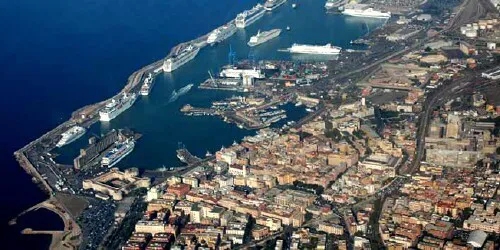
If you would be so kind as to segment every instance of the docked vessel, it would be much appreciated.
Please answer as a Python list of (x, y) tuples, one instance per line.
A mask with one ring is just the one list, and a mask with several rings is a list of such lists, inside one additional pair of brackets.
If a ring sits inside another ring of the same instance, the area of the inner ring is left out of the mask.
[(207, 39), (207, 43), (211, 45), (221, 42), (226, 39), (233, 35), (236, 31), (237, 29), (235, 25), (231, 23), (226, 25), (225, 25), (216, 29), (210, 33), (210, 34)]
[(354, 4), (352, 5), (345, 5), (342, 14), (350, 16), (360, 17), (375, 18), (390, 18), (392, 13), (388, 12), (384, 12), (376, 10), (375, 10), (367, 5), (359, 4)]
[(286, 0), (267, 0), (265, 4), (264, 3), (264, 7), (267, 11), (271, 11), (275, 9), (280, 6), (286, 2)]
[(149, 73), (147, 77), (146, 77), (142, 86), (141, 85), (140, 94), (144, 96), (150, 95), (149, 94), (151, 90), (154, 78), (153, 77), (151, 73)]
[(341, 52), (341, 48), (330, 44), (322, 45), (309, 45), (297, 44), (293, 44), (291, 48), (287, 50), (291, 53), (312, 54), (329, 55), (333, 55), (338, 54)]
[(342, 0), (327, 0), (325, 4), (325, 8), (328, 10), (332, 10), (333, 9), (338, 8), (345, 2)]
[(165, 60), (163, 64), (162, 68), (164, 72), (171, 72), (175, 70), (191, 60), (196, 57), (196, 56), (200, 50), (200, 48), (196, 46), (192, 45), (190, 45), (185, 48), (175, 55)]
[(115, 147), (104, 156), (101, 161), (101, 165), (104, 167), (107, 167), (111, 168), (126, 156), (132, 152), (134, 148), (135, 144), (134, 140), (127, 140), (124, 142), (118, 142)]
[(86, 131), (85, 128), (79, 126), (76, 126), (72, 127), (60, 135), (62, 135), (62, 138), (60, 139), (56, 145), (57, 147), (61, 147), (65, 145), (69, 144), (84, 135)]
[(281, 29), (275, 29), (268, 31), (260, 32), (260, 29), (256, 35), (251, 37), (248, 43), (249, 46), (253, 47), (268, 41), (274, 38), (279, 36), (281, 32)]
[(107, 103), (105, 107), (100, 111), (99, 112), (100, 117), (100, 121), (110, 121), (115, 118), (124, 111), (131, 107), (135, 101), (137, 97), (135, 93), (130, 94), (124, 93), (122, 97), (117, 100), (112, 98), (111, 102)]
[(235, 24), (237, 28), (244, 28), (250, 25), (259, 19), (265, 14), (265, 10), (263, 6), (260, 4), (258, 4), (249, 10), (246, 10), (242, 13), (238, 14), (235, 20)]

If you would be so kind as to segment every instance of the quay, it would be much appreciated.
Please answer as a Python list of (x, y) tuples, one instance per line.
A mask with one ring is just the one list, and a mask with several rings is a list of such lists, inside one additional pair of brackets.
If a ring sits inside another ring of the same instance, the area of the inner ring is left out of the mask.
[(181, 162), (185, 163), (189, 165), (194, 165), (202, 161), (202, 159), (191, 154), (188, 150), (183, 147), (177, 150), (177, 156)]
[(49, 230), (32, 230), (31, 228), (27, 228), (21, 231), (21, 233), (26, 234), (48, 234), (52, 235), (52, 239), (50, 249), (77, 249), (80, 244), (82, 240), (82, 236), (81, 229), (62, 203), (56, 200), (54, 196), (49, 199), (27, 209), (14, 218), (10, 222), (9, 220), (9, 225), (13, 225), (17, 223), (17, 218), (31, 211), (34, 211), (43, 208), (55, 213), (63, 220), (64, 225), (64, 229), (55, 231)]

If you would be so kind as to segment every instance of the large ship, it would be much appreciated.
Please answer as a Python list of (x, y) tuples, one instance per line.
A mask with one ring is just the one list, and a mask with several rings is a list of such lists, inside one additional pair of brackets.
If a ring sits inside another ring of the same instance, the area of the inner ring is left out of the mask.
[(264, 7), (267, 11), (271, 11), (275, 9), (285, 3), (288, 0), (267, 0), (265, 4), (264, 3)]
[(175, 55), (165, 60), (162, 67), (164, 72), (171, 72), (193, 59), (198, 53), (201, 49), (199, 47), (192, 45), (190, 45), (185, 48)]
[(101, 122), (102, 121), (110, 121), (115, 118), (124, 111), (131, 107), (135, 101), (137, 97), (135, 93), (129, 94), (125, 93), (117, 100), (113, 99), (108, 103), (106, 105), (99, 113)]
[(352, 4), (350, 5), (345, 5), (342, 14), (350, 16), (360, 17), (375, 18), (390, 18), (392, 13), (388, 12), (384, 12), (376, 10), (375, 10), (367, 5), (359, 4)]
[(252, 47), (255, 46), (256, 46), (274, 38), (279, 36), (281, 32), (281, 29), (275, 29), (268, 31), (260, 32), (260, 29), (256, 35), (251, 37), (248, 43), (248, 45)]
[(233, 35), (236, 31), (237, 30), (236, 26), (232, 23), (228, 24), (220, 27), (210, 33), (210, 34), (207, 39), (207, 43), (212, 45), (220, 42), (228, 38)]
[(297, 44), (293, 44), (291, 48), (287, 50), (291, 53), (312, 54), (329, 55), (333, 55), (338, 54), (341, 52), (341, 48), (330, 44), (322, 45), (309, 45)]
[(115, 147), (104, 156), (101, 161), (101, 165), (104, 167), (108, 167), (110, 168), (116, 164), (126, 156), (132, 152), (134, 148), (135, 144), (134, 140), (127, 140), (123, 142), (117, 142)]
[(147, 77), (146, 77), (142, 86), (141, 85), (140, 94), (144, 96), (150, 95), (149, 94), (151, 90), (154, 78), (153, 77), (151, 73), (149, 73)]
[(325, 4), (325, 8), (328, 10), (331, 10), (339, 7), (346, 1), (340, 0), (327, 0)]
[(79, 126), (76, 126), (72, 127), (60, 135), (62, 135), (62, 138), (60, 139), (56, 145), (57, 147), (61, 147), (65, 145), (69, 144), (84, 135), (86, 131), (85, 128)]
[(246, 10), (242, 13), (238, 14), (235, 20), (235, 23), (236, 27), (240, 28), (244, 28), (250, 25), (259, 19), (265, 14), (265, 10), (263, 6), (260, 4), (255, 5), (251, 10)]

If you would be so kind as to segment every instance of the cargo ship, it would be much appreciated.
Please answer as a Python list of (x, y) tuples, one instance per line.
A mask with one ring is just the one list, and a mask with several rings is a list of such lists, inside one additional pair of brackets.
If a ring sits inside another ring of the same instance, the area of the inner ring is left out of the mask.
[(62, 137), (58, 142), (56, 145), (57, 147), (61, 147), (65, 145), (69, 144), (76, 140), (82, 136), (86, 133), (86, 129), (82, 127), (78, 126), (73, 126), (75, 127), (72, 127), (60, 135), (62, 135)]
[(264, 7), (267, 11), (271, 11), (282, 5), (287, 1), (285, 0), (267, 0), (265, 4), (264, 3)]
[(101, 161), (101, 165), (104, 167), (108, 167), (111, 168), (126, 156), (132, 152), (134, 148), (135, 144), (135, 140), (127, 140), (123, 142), (117, 142), (115, 147), (104, 156)]
[(291, 53), (309, 54), (330, 55), (335, 55), (340, 53), (341, 52), (341, 48), (330, 44), (322, 45), (309, 45), (297, 44), (293, 44), (291, 48), (287, 50)]
[(265, 14), (265, 10), (263, 6), (260, 4), (258, 4), (249, 10), (246, 10), (242, 13), (238, 14), (235, 20), (236, 27), (239, 28), (244, 28), (250, 25), (259, 19)]
[(223, 26), (216, 29), (208, 36), (207, 41), (208, 44), (213, 45), (217, 43), (221, 42), (233, 35), (235, 33), (237, 29), (236, 27), (233, 23), (229, 23), (229, 24)]
[(361, 4), (353, 4), (349, 5), (345, 5), (342, 14), (350, 16), (360, 17), (375, 18), (381, 18), (385, 19), (391, 17), (391, 13), (389, 12), (384, 12), (376, 10), (375, 10), (367, 5)]
[(163, 64), (162, 68), (164, 72), (171, 72), (175, 70), (196, 57), (196, 56), (200, 50), (200, 48), (196, 46), (192, 45), (190, 45), (185, 48), (175, 55), (165, 60)]
[(140, 95), (146, 96), (150, 93), (154, 79), (151, 73), (149, 73), (147, 77), (146, 77), (142, 86), (141, 87), (140, 91)]
[(256, 35), (251, 37), (248, 43), (248, 45), (252, 47), (255, 46), (259, 45), (272, 39), (279, 36), (281, 32), (281, 29), (275, 29), (268, 31), (260, 32), (260, 29)]
[(100, 111), (99, 110), (100, 121), (110, 121), (115, 118), (124, 111), (131, 107), (135, 101), (137, 97), (135, 93), (130, 94), (124, 93), (118, 100), (114, 99), (107, 103), (105, 107)]

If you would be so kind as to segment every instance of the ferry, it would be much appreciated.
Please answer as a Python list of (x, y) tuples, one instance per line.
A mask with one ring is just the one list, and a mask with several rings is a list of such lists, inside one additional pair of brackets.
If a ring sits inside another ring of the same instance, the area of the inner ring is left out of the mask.
[(118, 99), (113, 99), (109, 102), (106, 105), (100, 112), (99, 110), (100, 121), (110, 121), (115, 118), (124, 111), (131, 107), (135, 101), (137, 97), (135, 93), (129, 94), (125, 93)]
[(165, 60), (163, 64), (162, 68), (164, 72), (171, 72), (175, 70), (183, 65), (188, 62), (195, 58), (198, 53), (201, 49), (198, 47), (193, 45), (189, 45), (177, 54)]
[(250, 10), (246, 10), (242, 13), (238, 14), (235, 20), (235, 24), (237, 28), (244, 28), (250, 25), (261, 18), (262, 18), (265, 13), (265, 9), (264, 8), (261, 4), (258, 4), (255, 6)]
[(267, 0), (265, 4), (264, 3), (264, 7), (267, 11), (271, 11), (284, 4), (287, 0)]
[(85, 128), (79, 126), (76, 126), (72, 127), (60, 135), (62, 135), (62, 137), (58, 142), (56, 145), (56, 147), (61, 147), (65, 145), (69, 144), (76, 140), (85, 134), (86, 132)]
[(101, 166), (110, 168), (112, 167), (133, 151), (135, 144), (134, 140), (127, 140), (124, 142), (117, 142), (115, 147), (104, 156), (101, 161)]
[(384, 12), (376, 10), (375, 10), (367, 5), (363, 4), (350, 4), (344, 6), (344, 11), (343, 9), (342, 14), (350, 16), (360, 17), (373, 18), (377, 18), (386, 19), (391, 17), (391, 13), (389, 12)]
[(333, 55), (338, 54), (341, 52), (341, 48), (336, 46), (332, 46), (331, 44), (321, 45), (309, 45), (297, 44), (293, 44), (291, 48), (287, 50), (291, 53), (312, 54), (329, 55)]

